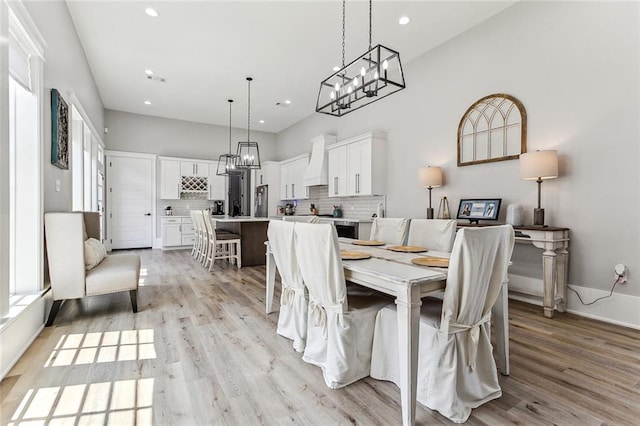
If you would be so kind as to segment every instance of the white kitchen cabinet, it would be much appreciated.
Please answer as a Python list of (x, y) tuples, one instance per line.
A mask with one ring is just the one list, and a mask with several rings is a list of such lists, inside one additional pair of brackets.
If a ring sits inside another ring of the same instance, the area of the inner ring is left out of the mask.
[(173, 247), (182, 245), (181, 218), (177, 217), (173, 218), (167, 217), (163, 217), (161, 220), (162, 246), (163, 248), (168, 247)]
[(304, 175), (308, 166), (309, 158), (308, 154), (287, 160), (280, 163), (280, 198), (283, 200), (308, 199), (308, 189), (304, 184)]
[(374, 133), (370, 132), (335, 144), (328, 147), (329, 192), (329, 196), (352, 196), (381, 195), (385, 193), (386, 164), (384, 160), (385, 153), (384, 149), (385, 135), (381, 133)]
[(328, 150), (328, 196), (347, 196), (347, 180), (348, 176), (347, 171), (347, 146), (343, 145), (343, 146)]
[(373, 144), (371, 139), (367, 139), (358, 142), (354, 142), (347, 145), (348, 176), (347, 181), (347, 194), (351, 196), (364, 195), (373, 195), (371, 187), (372, 177), (372, 156)]
[(280, 163), (273, 161), (267, 161), (262, 163), (261, 169), (255, 170), (255, 186), (268, 185), (276, 187), (279, 187), (280, 181)]
[(195, 240), (195, 229), (192, 220), (187, 217), (163, 217), (161, 220), (162, 248), (174, 248), (182, 246), (192, 246)]
[(209, 177), (209, 162), (202, 162), (182, 161), (180, 164), (181, 176), (204, 177)]
[(181, 162), (176, 160), (160, 159), (160, 199), (167, 200), (176, 199), (180, 199), (181, 164)]
[(208, 199), (211, 200), (225, 200), (227, 191), (226, 186), (226, 180), (225, 176), (221, 176), (217, 175), (218, 162), (214, 162), (209, 164), (209, 169), (208, 186), (209, 184)]
[(193, 246), (195, 239), (195, 228), (191, 219), (182, 217), (181, 222), (181, 245), (186, 246)]

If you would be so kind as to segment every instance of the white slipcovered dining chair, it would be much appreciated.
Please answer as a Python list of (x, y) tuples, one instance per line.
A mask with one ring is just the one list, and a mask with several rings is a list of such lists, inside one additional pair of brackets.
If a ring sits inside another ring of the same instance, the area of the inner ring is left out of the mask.
[[(506, 274), (514, 243), (514, 231), (510, 225), (483, 228), (464, 228), (459, 231), (454, 242), (443, 300), (432, 298), (424, 298), (420, 317), (417, 392), (417, 401), (457, 423), (466, 422), (472, 409), (502, 396), (490, 339), (490, 326), (491, 310), (497, 298)], [(372, 355), (371, 377), (400, 384), (397, 333), (397, 322), (395, 306), (389, 305), (380, 311), (377, 317)]]
[(411, 219), (408, 234), (408, 245), (419, 246), (427, 248), (432, 251), (451, 252), (456, 234), (457, 221), (454, 219)]
[(310, 216), (283, 216), (283, 221), (292, 222), (314, 223), (318, 223), (320, 221), (319, 220), (318, 216), (312, 215)]
[(343, 268), (337, 234), (333, 224), (318, 224), (296, 223), (294, 228), (295, 234), (295, 246), (299, 269), (309, 294), (307, 337), (303, 360), (321, 368), (327, 386), (334, 389), (345, 386), (369, 375), (374, 322), (378, 310), (388, 303), (389, 299), (373, 295), (365, 297), (349, 296), (348, 300)]
[(375, 218), (373, 221), (369, 239), (383, 242), (390, 245), (404, 245), (406, 242), (409, 224), (410, 220), (405, 218)]
[(270, 249), (281, 277), (281, 298), (277, 329), (278, 334), (293, 341), (293, 348), (298, 352), (303, 352), (306, 344), (307, 328), (308, 299), (305, 286), (298, 268), (298, 264), (294, 244), (294, 222), (271, 220), (267, 232)]

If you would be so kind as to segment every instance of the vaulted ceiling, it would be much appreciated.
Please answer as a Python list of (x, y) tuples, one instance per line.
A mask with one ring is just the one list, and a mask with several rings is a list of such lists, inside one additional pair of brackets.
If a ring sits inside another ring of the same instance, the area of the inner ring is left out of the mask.
[[(67, 0), (68, 7), (91, 68), (105, 108), (148, 115), (228, 126), (228, 99), (234, 99), (233, 127), (247, 127), (247, 76), (253, 77), (251, 97), (251, 129), (277, 132), (315, 113), (315, 105), (320, 81), (331, 74), (334, 66), (341, 65), (342, 45), (342, 2), (333, 0), (315, 1), (77, 1)], [(404, 64), (512, 5), (513, 1), (377, 1), (373, 2), (373, 45), (382, 44), (400, 52)], [(346, 63), (368, 50), (368, 1), (346, 1)], [(147, 7), (155, 8), (159, 16), (154, 18), (144, 13)], [(411, 17), (408, 25), (398, 25), (398, 19), (403, 16)], [(409, 91), (411, 79), (424, 77), (405, 75)], [(149, 79), (144, 70), (152, 70), (155, 78)]]

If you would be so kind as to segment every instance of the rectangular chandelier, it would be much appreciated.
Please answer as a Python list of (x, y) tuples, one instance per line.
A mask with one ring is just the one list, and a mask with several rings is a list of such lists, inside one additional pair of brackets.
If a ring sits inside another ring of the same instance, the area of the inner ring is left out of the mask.
[(258, 143), (256, 142), (242, 141), (238, 142), (237, 153), (237, 164), (236, 164), (239, 169), (261, 169), (260, 157)]
[(219, 157), (216, 175), (221, 176), (241, 175), (243, 171), (237, 167), (238, 161), (239, 159), (237, 155), (233, 154), (223, 154), (219, 156)]
[(378, 45), (373, 48), (323, 81), (321, 83), (317, 101), (316, 112), (322, 113), (334, 116), (342, 116), (405, 88), (405, 83), (399, 53), (382, 45)]

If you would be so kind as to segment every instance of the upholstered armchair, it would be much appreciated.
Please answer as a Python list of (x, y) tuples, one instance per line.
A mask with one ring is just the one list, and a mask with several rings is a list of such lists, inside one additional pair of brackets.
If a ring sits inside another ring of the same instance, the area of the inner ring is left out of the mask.
[(137, 312), (137, 294), (140, 271), (140, 257), (135, 254), (124, 254), (100, 256), (87, 266), (88, 259), (92, 257), (87, 251), (91, 248), (85, 242), (91, 238), (100, 240), (99, 212), (56, 212), (45, 214), (45, 235), (50, 279), (54, 303), (45, 326), (52, 325), (63, 301), (67, 299), (74, 299), (129, 290), (133, 313)]

